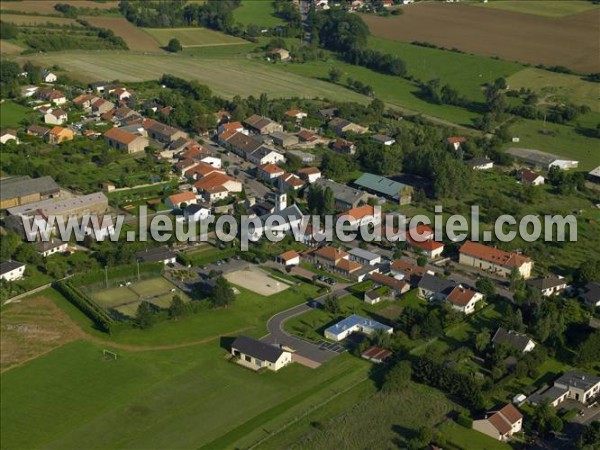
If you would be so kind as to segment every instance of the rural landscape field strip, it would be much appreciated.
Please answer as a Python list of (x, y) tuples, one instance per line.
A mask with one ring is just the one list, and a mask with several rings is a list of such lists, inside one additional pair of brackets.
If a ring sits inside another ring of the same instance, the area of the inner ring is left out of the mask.
[(247, 40), (242, 39), (208, 29), (204, 28), (144, 28), (144, 31), (154, 38), (162, 46), (166, 46), (171, 39), (174, 38), (179, 40), (183, 48), (196, 47), (226, 45), (234, 45), (249, 44)]
[(88, 8), (105, 10), (119, 7), (118, 6), (118, 0), (109, 0), (101, 2), (90, 0), (24, 0), (20, 1), (6, 1), (0, 2), (0, 9), (5, 10), (16, 11), (33, 14), (42, 14), (40, 15), (50, 14), (57, 15), (58, 13), (54, 7), (57, 4), (68, 4), (82, 8)]
[(428, 42), (447, 48), (457, 48), (468, 52), (511, 60), (551, 66), (561, 65), (576, 71), (587, 73), (600, 71), (600, 59), (596, 57), (600, 52), (600, 44), (598, 37), (600, 18), (600, 8), (596, 8), (568, 17), (557, 19), (500, 10), (476, 7), (460, 4), (447, 5), (442, 3), (426, 2), (405, 7), (403, 16), (383, 17), (372, 15), (361, 15), (374, 36), (409, 42), (415, 41)]
[[(129, 49), (133, 51), (148, 52), (160, 52), (161, 48), (157, 41), (142, 30), (131, 23), (124, 18), (100, 17), (94, 16), (86, 16), (81, 18), (95, 26), (112, 30), (114, 34), (122, 38), (126, 43)], [(106, 79), (116, 79), (114, 77)]]

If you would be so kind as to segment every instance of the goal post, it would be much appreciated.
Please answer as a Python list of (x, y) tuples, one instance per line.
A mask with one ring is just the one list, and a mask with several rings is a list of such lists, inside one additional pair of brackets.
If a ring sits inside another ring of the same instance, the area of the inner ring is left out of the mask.
[(106, 349), (103, 349), (102, 353), (105, 360), (117, 360), (118, 358), (118, 357), (117, 353)]

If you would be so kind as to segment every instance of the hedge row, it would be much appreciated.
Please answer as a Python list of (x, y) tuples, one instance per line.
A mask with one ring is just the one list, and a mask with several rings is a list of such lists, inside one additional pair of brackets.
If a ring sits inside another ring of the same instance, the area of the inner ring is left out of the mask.
[[(91, 271), (75, 275), (69, 280), (73, 285), (78, 287), (98, 283), (104, 282), (105, 278), (105, 269), (98, 269)], [(129, 278), (137, 276), (137, 267), (136, 264), (110, 267), (108, 267), (108, 277), (111, 282), (122, 280), (123, 281)], [(141, 263), (139, 269), (141, 275), (148, 276), (162, 276), (164, 272), (164, 265), (161, 263)]]
[(55, 284), (55, 287), (63, 296), (92, 320), (97, 328), (105, 332), (110, 332), (111, 325), (114, 321), (109, 315), (75, 287), (68, 281), (60, 281)]

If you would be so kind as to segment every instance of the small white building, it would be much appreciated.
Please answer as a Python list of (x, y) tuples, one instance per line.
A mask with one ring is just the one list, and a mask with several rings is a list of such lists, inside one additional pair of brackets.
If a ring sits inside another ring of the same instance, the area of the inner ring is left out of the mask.
[(9, 262), (0, 263), (0, 280), (10, 281), (14, 281), (22, 279), (25, 271), (26, 265), (15, 261), (7, 261)]
[(54, 239), (49, 240), (51, 241), (42, 241), (35, 243), (36, 251), (44, 257), (48, 257), (52, 255), (66, 252), (68, 248), (68, 243), (60, 240)]
[(231, 354), (235, 357), (238, 364), (256, 371), (263, 369), (267, 369), (275, 372), (292, 363), (292, 353), (278, 346), (269, 344), (246, 336), (240, 336), (232, 343), (231, 350)]
[(448, 295), (446, 299), (452, 306), (455, 309), (467, 315), (472, 314), (475, 310), (477, 303), (483, 299), (483, 294), (468, 288), (458, 285)]
[(372, 252), (356, 247), (348, 251), (348, 253), (350, 256), (350, 260), (358, 262), (362, 265), (366, 265), (373, 266), (381, 263), (381, 256)]
[(44, 116), (44, 122), (47, 124), (58, 125), (62, 125), (68, 121), (68, 115), (66, 111), (59, 109), (46, 113)]
[(193, 222), (199, 222), (208, 218), (211, 214), (211, 210), (200, 205), (196, 204), (192, 204), (184, 209), (184, 216), (188, 221)]
[(389, 335), (393, 334), (393, 328), (371, 319), (365, 318), (354, 314), (327, 328), (324, 333), (326, 338), (335, 341), (340, 341), (344, 339), (354, 332), (360, 332), (369, 335), (373, 333), (377, 330), (382, 330)]
[(0, 142), (1, 144), (5, 144), (10, 141), (14, 141), (17, 145), (21, 142), (20, 141), (15, 130), (6, 129), (0, 133)]
[(43, 70), (41, 75), (42, 81), (46, 82), (47, 83), (53, 83), (57, 81), (57, 76), (53, 73), (47, 70)]
[(221, 169), (222, 167), (222, 160), (219, 158), (211, 156), (205, 156), (207, 157), (203, 157), (200, 161), (204, 163), (208, 164), (217, 169)]
[(277, 257), (277, 261), (287, 267), (290, 266), (296, 266), (300, 264), (300, 255), (295, 251), (292, 250), (284, 252)]

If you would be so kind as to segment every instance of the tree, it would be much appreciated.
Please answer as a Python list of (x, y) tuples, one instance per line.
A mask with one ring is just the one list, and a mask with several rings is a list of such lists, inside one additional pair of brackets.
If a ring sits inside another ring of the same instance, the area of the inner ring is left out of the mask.
[(543, 399), (536, 405), (533, 417), (532, 426), (539, 434), (543, 436), (553, 432), (560, 432), (563, 427), (563, 422), (556, 414), (556, 410), (551, 404), (549, 399)]
[(476, 289), (484, 295), (489, 296), (494, 295), (496, 291), (496, 285), (492, 279), (484, 277), (477, 280), (476, 285)]
[(488, 328), (483, 328), (475, 337), (475, 346), (476, 350), (480, 352), (484, 352), (487, 348), (491, 341), (491, 334)]
[(331, 82), (336, 83), (340, 80), (343, 74), (343, 73), (340, 68), (332, 67), (329, 72), (329, 78)]
[(210, 299), (213, 307), (226, 307), (231, 304), (232, 304), (235, 299), (235, 295), (233, 289), (227, 279), (221, 276), (216, 280), (215, 286), (213, 289)]
[(175, 320), (184, 315), (185, 309), (185, 305), (183, 301), (179, 295), (174, 295), (171, 303), (169, 309), (169, 316)]
[(176, 53), (181, 51), (184, 49), (183, 48), (179, 40), (175, 38), (171, 38), (169, 42), (165, 49), (170, 52)]
[(600, 445), (600, 421), (595, 421), (590, 424), (584, 427), (582, 432), (577, 441), (577, 447), (585, 450), (598, 448)]
[(411, 379), (412, 373), (412, 367), (410, 361), (404, 359), (403, 361), (397, 362), (385, 375), (382, 389), (387, 392), (400, 392), (407, 386)]
[(324, 306), (325, 310), (331, 314), (339, 314), (340, 312), (340, 308), (337, 300), (338, 300), (336, 295), (334, 294), (330, 294), (325, 298), (324, 302)]
[(423, 255), (422, 255), (417, 258), (417, 265), (421, 267), (422, 267), (426, 266), (427, 262), (427, 257)]
[(154, 321), (153, 312), (151, 308), (149, 303), (145, 301), (142, 301), (137, 309), (135, 321), (138, 327), (142, 329), (148, 329), (153, 325)]

